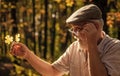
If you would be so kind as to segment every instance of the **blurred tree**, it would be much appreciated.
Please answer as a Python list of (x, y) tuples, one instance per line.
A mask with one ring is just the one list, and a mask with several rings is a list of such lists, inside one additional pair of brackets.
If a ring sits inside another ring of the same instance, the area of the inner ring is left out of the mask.
[(50, 31), (51, 31), (51, 55), (52, 59), (54, 59), (54, 55), (55, 47), (55, 41), (56, 35), (55, 37), (56, 33), (56, 27), (55, 29), (56, 21), (56, 11), (52, 13), (52, 27)]
[(43, 35), (45, 35), (44, 44), (44, 53), (43, 57), (46, 59), (48, 57), (46, 57), (48, 49), (46, 48), (48, 48), (47, 45), (47, 40), (48, 36), (47, 32), (48, 28), (48, 3), (49, 5), (48, 0), (44, 0), (45, 13), (45, 18), (44, 19), (45, 25), (44, 30), (45, 34)]
[[(113, 22), (112, 26), (113, 27), (109, 26), (111, 24), (108, 24), (109, 28), (110, 28), (110, 33), (112, 37), (115, 37), (119, 39), (120, 39), (120, 14), (119, 16), (120, 12), (119, 14), (119, 8), (118, 7), (120, 2), (118, 1), (120, 0), (109, 0), (108, 3), (108, 13), (109, 11), (108, 16), (109, 18), (110, 14), (112, 15), (111, 18), (112, 20), (113, 18), (112, 22)], [(110, 19), (108, 19), (108, 22), (110, 22)], [(117, 36), (115, 36), (115, 35), (116, 35)]]
[(108, 11), (110, 12), (111, 9), (114, 9), (115, 11), (119, 10), (117, 8), (117, 0), (109, 0), (108, 5)]
[(33, 39), (34, 45), (34, 50), (33, 48), (34, 52), (35, 54), (36, 52), (36, 34), (35, 36), (36, 31), (35, 26), (36, 28), (35, 19), (35, 14), (36, 16), (35, 7), (35, 0), (32, 0), (32, 4), (33, 16), (33, 21), (32, 25), (34, 36), (34, 41)]
[[(11, 19), (13, 19), (12, 25), (13, 23), (12, 34), (14, 35), (18, 33), (17, 21), (16, 12), (16, 3), (19, 1), (17, 0), (6, 0), (7, 3), (11, 3), (10, 11), (11, 17)], [(9, 7), (8, 6), (8, 8), (9, 8)]]
[[(104, 28), (103, 28), (106, 33), (108, 34), (109, 30), (108, 32), (108, 27), (106, 23), (107, 21), (106, 19), (107, 15), (107, 11), (108, 13), (107, 8), (108, 5), (107, 4), (108, 0), (92, 0), (92, 2), (98, 6), (101, 10), (102, 11), (102, 15), (105, 25), (104, 23)], [(103, 8), (103, 6), (104, 6), (104, 7)]]

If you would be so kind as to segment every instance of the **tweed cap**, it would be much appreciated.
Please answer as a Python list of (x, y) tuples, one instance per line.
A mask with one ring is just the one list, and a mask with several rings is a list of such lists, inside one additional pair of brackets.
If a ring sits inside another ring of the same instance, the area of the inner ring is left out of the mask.
[(90, 5), (86, 5), (82, 7), (73, 13), (66, 21), (66, 23), (71, 24), (72, 24), (84, 21), (89, 20), (97, 19), (101, 19), (102, 17), (102, 13), (100, 9), (99, 10), (99, 6), (98, 8), (97, 6), (93, 4), (88, 4)]

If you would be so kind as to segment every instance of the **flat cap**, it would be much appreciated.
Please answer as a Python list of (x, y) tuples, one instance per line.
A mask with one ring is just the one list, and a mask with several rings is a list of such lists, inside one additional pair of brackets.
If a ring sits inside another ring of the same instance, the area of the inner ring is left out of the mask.
[(73, 13), (66, 21), (66, 23), (71, 24), (77, 23), (83, 21), (97, 19), (101, 19), (102, 17), (102, 13), (98, 6), (93, 4), (88, 4), (90, 5), (86, 5), (82, 7)]

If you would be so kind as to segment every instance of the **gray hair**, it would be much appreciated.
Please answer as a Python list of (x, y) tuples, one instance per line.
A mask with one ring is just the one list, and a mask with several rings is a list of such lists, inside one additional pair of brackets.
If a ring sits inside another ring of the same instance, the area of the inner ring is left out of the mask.
[(104, 22), (104, 20), (102, 18), (97, 20), (91, 20), (99, 24), (103, 30)]

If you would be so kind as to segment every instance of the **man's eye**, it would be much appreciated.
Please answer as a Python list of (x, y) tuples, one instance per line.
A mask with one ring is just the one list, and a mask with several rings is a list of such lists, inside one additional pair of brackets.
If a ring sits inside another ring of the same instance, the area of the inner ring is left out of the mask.
[(78, 28), (76, 29), (81, 30), (83, 28)]

